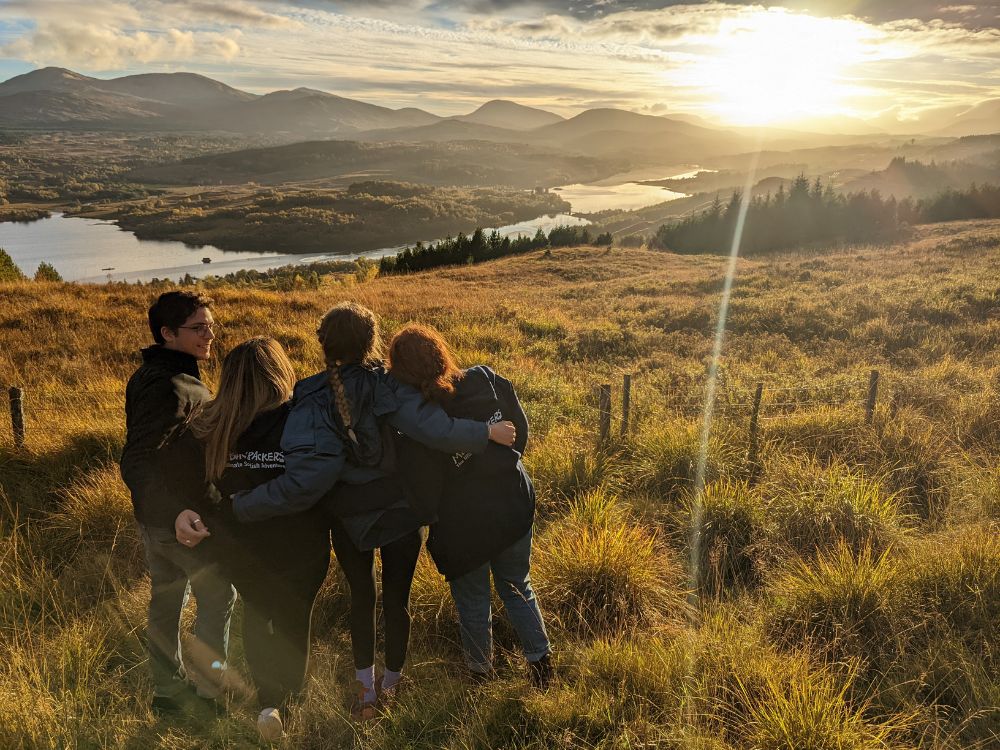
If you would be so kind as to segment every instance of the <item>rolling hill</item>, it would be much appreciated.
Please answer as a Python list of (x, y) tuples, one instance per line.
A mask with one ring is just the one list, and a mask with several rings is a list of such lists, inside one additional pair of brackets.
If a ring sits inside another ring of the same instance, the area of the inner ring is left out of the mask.
[(553, 113), (504, 100), (493, 100), (484, 104), (470, 114), (451, 118), (458, 121), (514, 130), (530, 130), (563, 121), (562, 117)]
[(201, 75), (184, 73), (134, 75), (105, 80), (82, 75), (62, 68), (43, 68), (0, 83), (0, 127), (55, 127), (96, 128), (105, 127), (194, 131), (221, 130), (239, 133), (286, 133), (293, 136), (335, 136), (367, 130), (421, 126), (443, 119), (413, 107), (395, 110), (307, 88), (273, 92), (261, 96), (242, 91)]
[(588, 110), (568, 119), (547, 111), (504, 100), (490, 100), (468, 114), (446, 118), (415, 108), (392, 109), (305, 87), (256, 95), (192, 73), (148, 74), (101, 80), (60, 68), (43, 68), (0, 83), (0, 127), (148, 130), (213, 131), (279, 136), (291, 140), (356, 137), (362, 140), (428, 142), (480, 140), (496, 143), (522, 143), (581, 154), (618, 157), (629, 151), (639, 158), (669, 158), (749, 149), (749, 139), (728, 131), (705, 127), (685, 121), (604, 108)]
[(529, 145), (469, 141), (446, 143), (379, 143), (333, 140), (315, 141), (202, 156), (173, 163), (134, 170), (128, 177), (144, 183), (190, 185), (257, 183), (271, 185), (287, 182), (313, 182), (336, 185), (389, 176), (393, 179), (437, 185), (498, 185), (522, 188), (596, 180), (622, 170), (625, 165), (618, 161), (570, 154)]

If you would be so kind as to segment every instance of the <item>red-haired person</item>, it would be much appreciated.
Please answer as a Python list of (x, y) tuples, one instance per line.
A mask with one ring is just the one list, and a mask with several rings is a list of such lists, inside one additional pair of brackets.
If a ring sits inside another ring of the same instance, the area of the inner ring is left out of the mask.
[(457, 609), (466, 661), (474, 679), (481, 679), (492, 674), (492, 648), (490, 576), (520, 641), (533, 683), (545, 688), (553, 675), (550, 643), (530, 578), (530, 558), (535, 499), (532, 485), (521, 461), (528, 435), (527, 419), (510, 382), (483, 365), (460, 370), (442, 336), (432, 327), (414, 324), (402, 328), (391, 341), (389, 354), (390, 372), (396, 379), (419, 389), (426, 400), (439, 404), (450, 417), (496, 422), (509, 419), (516, 427), (516, 440), (510, 447), (493, 443), (482, 454), (454, 453), (434, 462), (421, 447), (404, 443), (400, 452), (400, 468), (415, 494), (426, 502), (425, 514), (431, 514), (435, 500), (437, 520), (431, 527), (427, 546), (439, 570), (448, 580)]

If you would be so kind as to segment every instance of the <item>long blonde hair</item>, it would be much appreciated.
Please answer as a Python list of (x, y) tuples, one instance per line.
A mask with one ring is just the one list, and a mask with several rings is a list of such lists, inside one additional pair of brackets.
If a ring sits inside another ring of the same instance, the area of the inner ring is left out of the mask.
[(292, 365), (280, 344), (271, 337), (254, 337), (234, 347), (223, 361), (216, 397), (193, 419), (191, 427), (195, 435), (205, 443), (207, 480), (216, 481), (225, 470), (229, 455), (239, 437), (260, 413), (277, 408), (291, 397), (296, 378)]

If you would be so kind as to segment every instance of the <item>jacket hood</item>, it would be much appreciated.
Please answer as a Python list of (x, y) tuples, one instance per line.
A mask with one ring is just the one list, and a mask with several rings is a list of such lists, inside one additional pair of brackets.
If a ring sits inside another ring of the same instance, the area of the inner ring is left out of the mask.
[(466, 370), (462, 379), (457, 382), (454, 396), (445, 408), (452, 417), (479, 420), (488, 420), (499, 408), (499, 397), (495, 388), (494, 374), (489, 368), (482, 366), (476, 366)]
[(342, 366), (339, 371), (345, 394), (349, 403), (352, 421), (350, 426), (354, 433), (354, 440), (349, 439), (347, 427), (343, 422), (330, 383), (328, 371), (324, 370), (299, 382), (296, 386), (294, 396), (296, 400), (313, 399), (320, 409), (327, 413), (348, 453), (348, 462), (356, 467), (377, 467), (383, 460), (383, 446), (378, 419), (384, 415), (394, 412), (399, 408), (399, 400), (387, 381), (387, 375), (382, 367), (367, 367), (356, 363)]
[[(373, 400), (376, 409), (381, 412), (385, 406), (382, 402), (392, 393), (382, 385), (386, 373), (381, 366), (371, 368), (356, 364), (341, 365), (340, 373), (347, 397), (354, 404), (361, 404)], [(298, 382), (295, 387), (293, 397), (298, 400), (330, 388), (329, 374), (326, 369)]]

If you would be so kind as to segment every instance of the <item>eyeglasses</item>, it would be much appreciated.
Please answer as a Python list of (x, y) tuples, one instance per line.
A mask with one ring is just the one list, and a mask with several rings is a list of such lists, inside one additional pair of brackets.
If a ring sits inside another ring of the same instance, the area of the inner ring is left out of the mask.
[(201, 323), (191, 326), (178, 326), (178, 328), (190, 330), (199, 336), (204, 337), (217, 331), (221, 332), (222, 326), (217, 321), (212, 323)]

